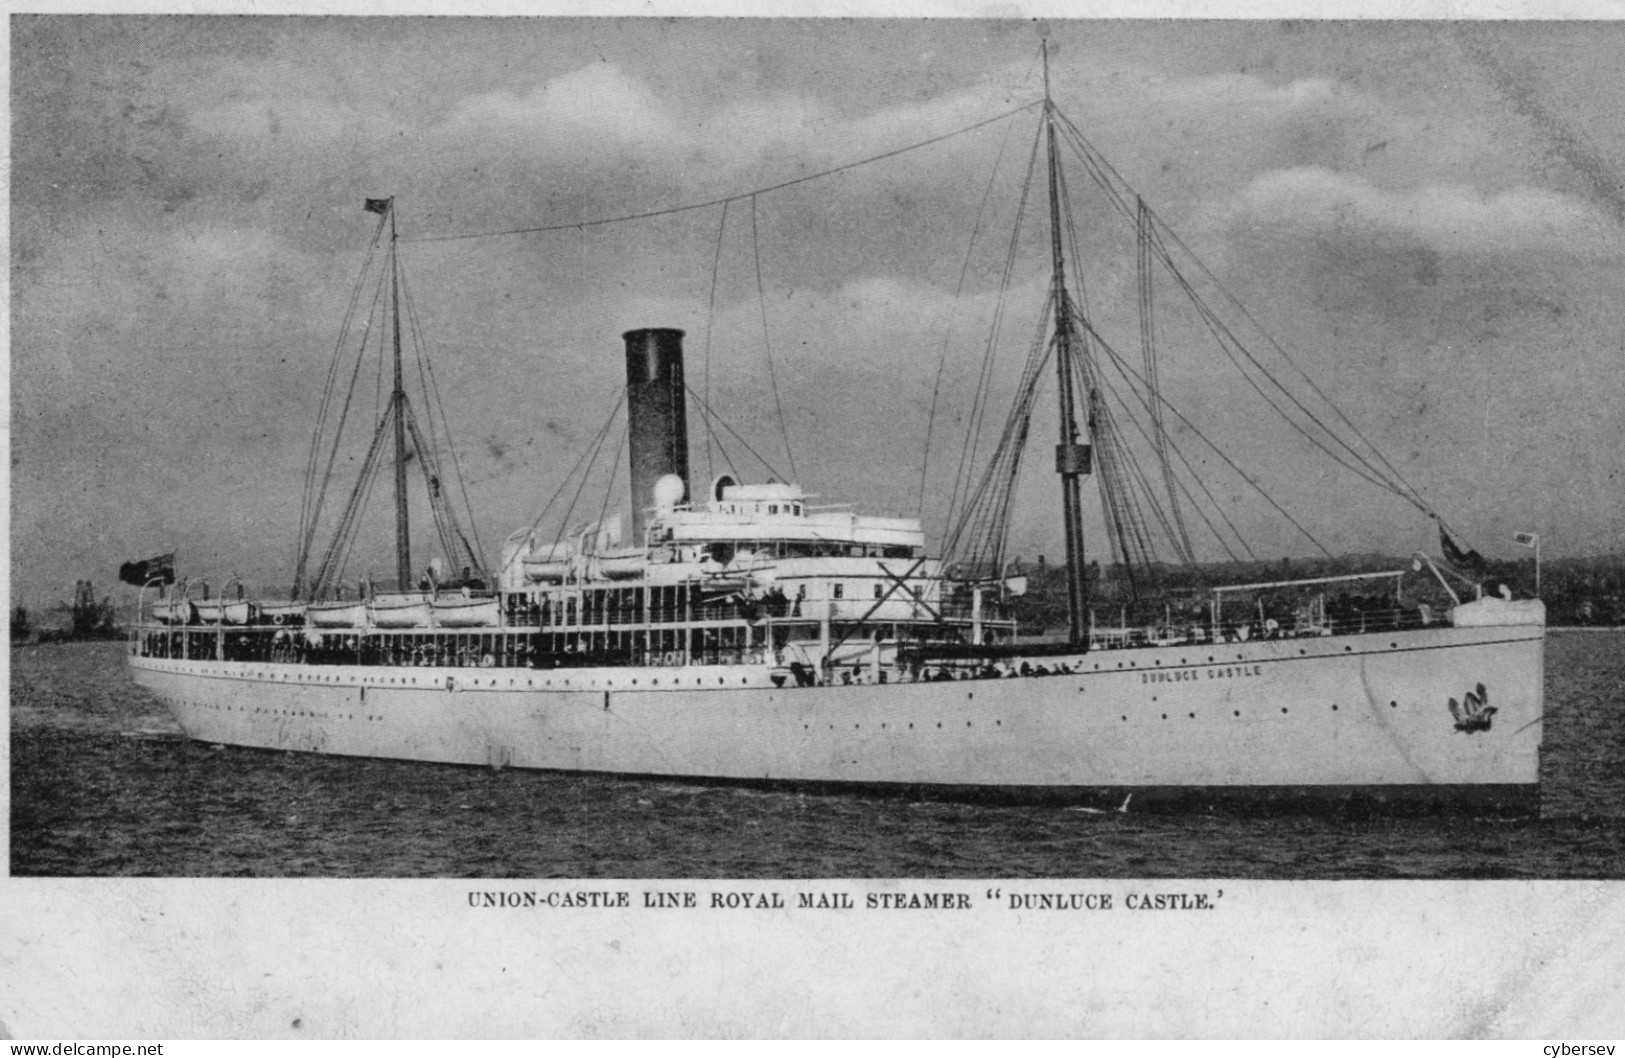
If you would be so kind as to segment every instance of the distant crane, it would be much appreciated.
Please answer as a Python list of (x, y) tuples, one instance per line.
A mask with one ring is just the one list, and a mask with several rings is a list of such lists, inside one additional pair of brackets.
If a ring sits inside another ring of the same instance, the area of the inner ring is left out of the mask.
[(71, 626), (67, 633), (69, 638), (80, 639), (113, 638), (119, 634), (115, 621), (115, 612), (108, 596), (97, 601), (91, 580), (78, 580), (76, 584), (74, 601), (70, 603), (64, 602), (57, 605), (54, 611), (68, 613), (71, 618)]

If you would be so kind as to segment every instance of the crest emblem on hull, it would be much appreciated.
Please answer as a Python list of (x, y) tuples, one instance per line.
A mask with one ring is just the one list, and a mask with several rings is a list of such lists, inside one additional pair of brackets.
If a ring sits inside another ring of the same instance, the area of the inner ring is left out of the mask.
[(1490, 729), (1493, 715), (1497, 712), (1496, 707), (1489, 705), (1487, 690), (1483, 684), (1479, 682), (1474, 690), (1465, 694), (1463, 702), (1452, 697), (1448, 701), (1448, 708), (1455, 720), (1455, 729), (1469, 734), (1476, 731)]

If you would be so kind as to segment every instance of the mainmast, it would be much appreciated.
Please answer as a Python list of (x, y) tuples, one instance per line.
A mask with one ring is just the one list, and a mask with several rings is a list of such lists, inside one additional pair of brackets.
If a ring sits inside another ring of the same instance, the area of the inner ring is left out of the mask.
[(399, 591), (411, 590), (410, 538), (406, 487), (406, 415), (401, 348), (399, 283), (397, 259), (397, 236), (392, 196), (387, 202), (390, 224), (389, 278), (392, 314), (393, 364), (393, 391), (391, 397), (395, 454), (394, 466), (395, 490), (397, 585)]
[(1050, 96), (1047, 39), (1043, 48), (1050, 219), (1052, 251), (1052, 296), (1056, 327), (1055, 340), (1060, 412), (1059, 439), (1056, 449), (1056, 470), (1061, 475), (1064, 519), (1070, 645), (1087, 649), (1087, 585), (1082, 527), (1080, 479), (1090, 472), (1090, 446), (1078, 440), (1072, 354), (1072, 315), (1065, 282), (1065, 268), (1060, 219), (1060, 173), (1056, 147), (1055, 110)]

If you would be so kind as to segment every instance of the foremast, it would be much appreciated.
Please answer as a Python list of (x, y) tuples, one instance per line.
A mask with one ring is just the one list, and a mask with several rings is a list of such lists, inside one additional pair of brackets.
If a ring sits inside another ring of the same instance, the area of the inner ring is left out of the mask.
[(1090, 444), (1080, 441), (1076, 409), (1072, 338), (1072, 312), (1066, 286), (1060, 210), (1060, 173), (1056, 142), (1055, 109), (1050, 95), (1047, 40), (1044, 49), (1045, 113), (1052, 262), (1052, 295), (1055, 318), (1055, 343), (1059, 408), (1059, 442), (1056, 448), (1056, 469), (1061, 478), (1065, 538), (1069, 644), (1085, 651), (1088, 646), (1088, 604), (1082, 524), (1081, 479), (1090, 472)]

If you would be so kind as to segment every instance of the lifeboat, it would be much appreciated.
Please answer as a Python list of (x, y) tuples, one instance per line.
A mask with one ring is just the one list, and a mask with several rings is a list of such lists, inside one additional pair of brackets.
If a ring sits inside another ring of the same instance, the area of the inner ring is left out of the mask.
[(596, 557), (598, 575), (603, 578), (612, 580), (635, 579), (644, 575), (649, 565), (647, 551), (642, 548), (629, 548), (602, 553)]
[(558, 543), (542, 548), (538, 548), (521, 558), (520, 563), (527, 578), (533, 582), (548, 583), (562, 583), (573, 569), (573, 549), (569, 543)]
[(234, 601), (217, 599), (199, 601), (192, 604), (200, 621), (210, 624), (218, 624), (241, 625), (250, 623), (251, 613), (251, 603), (241, 600)]
[(151, 613), (153, 618), (161, 623), (180, 625), (189, 623), (194, 613), (193, 605), (189, 600), (181, 598), (166, 600), (160, 600), (154, 604)]
[(395, 595), (376, 595), (367, 608), (373, 627), (392, 629), (426, 627), (430, 624), (431, 602), (426, 595), (419, 593), (407, 593)]
[(338, 601), (314, 602), (306, 605), (305, 616), (307, 624), (322, 628), (353, 628), (365, 626), (367, 619), (367, 606), (363, 601)]
[(258, 610), (261, 621), (279, 625), (300, 624), (305, 616), (305, 604), (291, 601), (274, 601), (258, 603)]
[(435, 625), (452, 628), (494, 627), (500, 624), (500, 613), (498, 601), (493, 597), (466, 597), (458, 594), (434, 599), (432, 609)]

